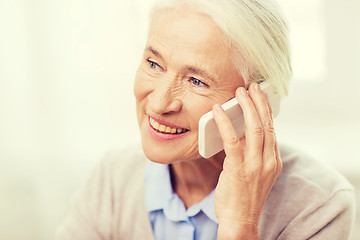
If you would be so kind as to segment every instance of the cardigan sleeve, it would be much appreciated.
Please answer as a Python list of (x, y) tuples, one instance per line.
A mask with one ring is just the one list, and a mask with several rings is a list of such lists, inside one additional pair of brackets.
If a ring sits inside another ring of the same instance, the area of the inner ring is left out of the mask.
[(338, 240), (345, 240), (349, 238), (353, 222), (354, 222), (355, 214), (354, 192), (350, 189), (338, 190), (331, 198), (330, 198), (322, 204), (314, 207), (307, 208), (295, 218), (290, 223), (282, 233), (278, 239), (302, 239), (321, 240), (325, 239)]

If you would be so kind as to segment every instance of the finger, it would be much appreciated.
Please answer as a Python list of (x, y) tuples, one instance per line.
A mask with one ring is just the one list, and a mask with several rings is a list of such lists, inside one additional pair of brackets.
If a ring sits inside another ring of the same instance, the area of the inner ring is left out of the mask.
[(240, 145), (242, 150), (244, 151), (246, 148), (246, 137), (244, 137), (240, 139)]
[(231, 122), (231, 121), (222, 108), (219, 104), (215, 104), (213, 108), (213, 113), (214, 119), (218, 127), (220, 135), (222, 139), (225, 153), (228, 159), (238, 159), (239, 162), (243, 162), (241, 142), (237, 135), (236, 131), (233, 126)]
[(246, 154), (250, 156), (249, 161), (255, 156), (262, 156), (263, 146), (264, 133), (260, 119), (255, 106), (252, 100), (248, 95), (244, 87), (239, 87), (236, 92), (236, 96), (237, 100), (243, 111), (244, 119), (246, 130), (245, 129), (246, 143), (247, 143), (246, 148)]
[(275, 134), (273, 120), (270, 110), (269, 105), (266, 94), (261, 90), (258, 84), (255, 83), (250, 86), (249, 93), (250, 98), (252, 99), (259, 116), (264, 132), (264, 144), (263, 149), (264, 163), (264, 167), (266, 171), (274, 173), (276, 172), (277, 164), (277, 159), (275, 147)]
[[(268, 103), (268, 107), (270, 114), (271, 118), (273, 116), (273, 112), (272, 107), (269, 102)], [(268, 97), (267, 100), (268, 101)], [(267, 95), (266, 94), (266, 96), (267, 96)]]
[[(276, 154), (277, 164), (276, 175), (276, 179), (280, 174), (282, 170), (283, 166), (283, 164), (281, 158), (280, 152), (279, 150), (277, 141), (275, 140), (275, 148)], [(276, 137), (274, 138), (276, 139)]]

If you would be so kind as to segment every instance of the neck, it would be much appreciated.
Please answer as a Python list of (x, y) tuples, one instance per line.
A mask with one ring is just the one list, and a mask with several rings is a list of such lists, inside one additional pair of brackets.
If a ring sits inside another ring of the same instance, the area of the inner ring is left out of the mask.
[(173, 189), (184, 203), (185, 207), (188, 208), (204, 199), (212, 190), (214, 190), (217, 184), (219, 176), (222, 170), (222, 167), (225, 156), (223, 151), (208, 159), (200, 158), (195, 160), (181, 161), (171, 164), (170, 170), (172, 185)]

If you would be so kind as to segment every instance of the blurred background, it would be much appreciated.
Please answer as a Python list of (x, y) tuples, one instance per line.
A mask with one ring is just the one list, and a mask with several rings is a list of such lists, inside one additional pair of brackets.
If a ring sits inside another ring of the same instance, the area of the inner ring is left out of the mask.
[[(0, 0), (0, 217), (0, 239), (33, 239), (42, 240), (53, 239), (56, 228), (63, 220), (69, 210), (71, 196), (106, 152), (113, 147), (124, 147), (139, 140), (132, 87), (136, 69), (141, 56), (146, 36), (147, 16), (151, 1), (137, 0), (128, 1), (122, 0)], [(356, 186), (358, 207), (360, 195), (360, 40), (360, 0), (280, 0), (280, 4), (291, 28), (292, 56), (294, 75), (289, 97), (283, 101), (281, 113), (276, 122), (279, 141), (287, 143), (303, 150), (332, 166), (342, 173)], [(359, 209), (358, 216), (352, 239), (360, 239)]]

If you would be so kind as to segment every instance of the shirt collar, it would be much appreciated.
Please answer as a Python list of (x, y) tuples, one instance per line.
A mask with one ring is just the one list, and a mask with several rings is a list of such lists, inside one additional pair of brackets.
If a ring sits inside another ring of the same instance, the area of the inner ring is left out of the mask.
[[(181, 202), (181, 204), (177, 203), (178, 207), (182, 206), (184, 210), (189, 215), (193, 215), (192, 212), (197, 212), (200, 210), (204, 212), (204, 214), (214, 222), (218, 224), (218, 220), (215, 213), (214, 204), (214, 190), (200, 202), (190, 207), (189, 209), (185, 210), (181, 201), (178, 197), (173, 191), (171, 184), (171, 180), (170, 176), (169, 165), (156, 163), (149, 161), (147, 166), (145, 178), (146, 188), (146, 205), (148, 212), (151, 212), (163, 209), (165, 213), (169, 207), (179, 201)], [(176, 211), (177, 219), (185, 217), (182, 213), (179, 216), (179, 211)]]
[(149, 212), (162, 209), (166, 206), (168, 202), (171, 198), (173, 194), (171, 183), (169, 170), (168, 165), (164, 164), (155, 163), (151, 161), (148, 161), (145, 177), (146, 189), (146, 207)]
[(200, 208), (205, 214), (206, 215), (213, 221), (218, 224), (218, 220), (215, 213), (214, 202), (215, 194), (215, 190), (212, 191), (212, 192), (199, 203), (200, 207)]

